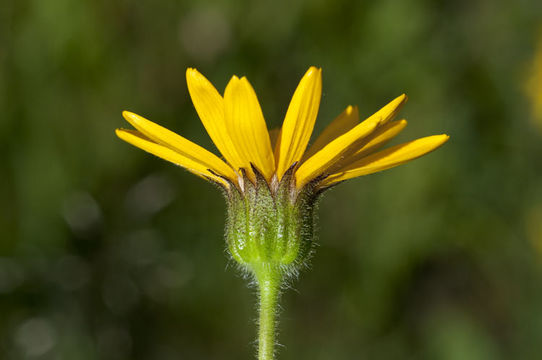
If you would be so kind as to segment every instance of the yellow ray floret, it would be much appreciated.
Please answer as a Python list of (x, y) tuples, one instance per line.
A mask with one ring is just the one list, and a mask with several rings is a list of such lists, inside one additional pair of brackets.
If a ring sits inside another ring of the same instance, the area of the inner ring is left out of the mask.
[(243, 166), (243, 161), (231, 139), (228, 127), (226, 126), (224, 110), (224, 102), (222, 97), (211, 83), (200, 73), (196, 69), (188, 68), (186, 74), (187, 85), (194, 106), (204, 126), (215, 145), (224, 157), (236, 171)]
[(283, 125), (282, 130), (275, 149), (275, 158), (277, 162), (276, 174), (280, 180), (288, 168), (293, 164), (301, 159), (309, 141), (315, 122), (319, 107), (322, 89), (321, 70), (311, 66), (300, 82), (293, 96), (286, 114)]
[(139, 148), (163, 159), (178, 165), (199, 176), (205, 178), (212, 180), (227, 187), (228, 183), (221, 178), (209, 172), (209, 165), (194, 158), (187, 157), (168, 147), (154, 142), (139, 132), (134, 130), (117, 129), (116, 133), (119, 138)]
[[(138, 115), (124, 110), (123, 115), (126, 120), (149, 139), (156, 143), (169, 148), (178, 153), (182, 156), (197, 162), (216, 173), (233, 180), (237, 178), (235, 172), (223, 161), (215, 155), (202, 147), (169, 130)], [(178, 164), (182, 166), (183, 164)]]
[(424, 155), (438, 148), (449, 139), (449, 135), (442, 134), (422, 138), (409, 142), (395, 146), (368, 156), (356, 162), (351, 164), (341, 172), (331, 175), (323, 181), (323, 186), (330, 185), (338, 182), (384, 170), (400, 165)]
[(251, 167), (251, 163), (262, 173), (267, 180), (270, 180), (274, 173), (275, 169), (274, 157), (272, 149), (269, 135), (259, 102), (255, 92), (249, 82), (245, 77), (239, 78), (235, 75), (227, 85), (224, 95), (226, 125), (230, 133), (232, 141), (242, 158), (243, 163), (242, 167), (246, 169), (251, 178), (255, 180)]

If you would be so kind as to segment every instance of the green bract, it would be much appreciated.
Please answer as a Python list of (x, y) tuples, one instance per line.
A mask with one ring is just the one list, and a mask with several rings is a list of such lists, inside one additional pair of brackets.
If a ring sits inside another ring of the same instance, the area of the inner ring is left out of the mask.
[(293, 173), (296, 166), (292, 166), (284, 175), (280, 182), (276, 180), (268, 183), (258, 170), (253, 168), (257, 180), (253, 182), (244, 174), (241, 189), (232, 184), (227, 192), (228, 212), (228, 220), (226, 228), (226, 237), (229, 251), (231, 255), (241, 266), (254, 273), (263, 267), (269, 267), (274, 268), (287, 276), (296, 274), (298, 270), (307, 260), (311, 253), (314, 241), (314, 221), (315, 205), (321, 191), (309, 184), (300, 189), (296, 188)]

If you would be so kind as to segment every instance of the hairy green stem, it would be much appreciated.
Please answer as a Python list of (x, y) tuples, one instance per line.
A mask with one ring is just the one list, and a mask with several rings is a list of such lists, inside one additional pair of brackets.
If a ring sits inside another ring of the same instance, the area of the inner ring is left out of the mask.
[(278, 300), (280, 295), (280, 288), (282, 279), (282, 275), (280, 269), (272, 265), (266, 264), (253, 270), (259, 287), (259, 328), (258, 351), (258, 360), (274, 360), (274, 350), (276, 333)]

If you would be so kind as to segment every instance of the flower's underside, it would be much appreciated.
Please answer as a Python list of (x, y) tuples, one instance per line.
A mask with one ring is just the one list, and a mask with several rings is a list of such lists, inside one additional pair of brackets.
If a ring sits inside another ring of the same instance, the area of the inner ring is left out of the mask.
[(450, 138), (445, 134), (426, 137), (377, 151), (406, 127), (407, 121), (393, 119), (407, 99), (406, 95), (399, 96), (367, 119), (360, 122), (357, 107), (349, 106), (324, 130), (311, 146), (307, 149), (318, 112), (322, 89), (321, 70), (311, 66), (302, 78), (290, 102), (282, 127), (279, 131), (268, 131), (256, 93), (246, 78), (232, 77), (222, 96), (208, 80), (195, 69), (189, 68), (186, 73), (188, 89), (197, 112), (210, 137), (222, 155), (223, 159), (179, 135), (136, 114), (125, 111), (122, 116), (138, 130), (117, 129), (116, 133), (122, 139), (148, 152), (185, 168), (195, 174), (228, 188), (232, 184), (242, 188), (242, 173), (255, 182), (254, 166), (264, 176), (269, 183), (279, 181), (287, 170), (295, 164), (295, 182), (298, 190), (311, 181), (316, 181), (321, 189), (345, 180), (391, 168), (417, 158), (434, 150)]

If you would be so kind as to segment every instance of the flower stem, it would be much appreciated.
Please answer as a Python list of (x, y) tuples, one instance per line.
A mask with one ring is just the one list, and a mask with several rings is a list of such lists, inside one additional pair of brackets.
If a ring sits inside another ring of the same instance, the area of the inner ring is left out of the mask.
[(280, 287), (282, 279), (282, 273), (279, 267), (266, 264), (262, 264), (264, 265), (254, 269), (254, 273), (259, 286), (259, 328), (258, 351), (258, 360), (274, 360), (274, 351), (277, 320), (277, 311), (278, 301), (280, 294)]

